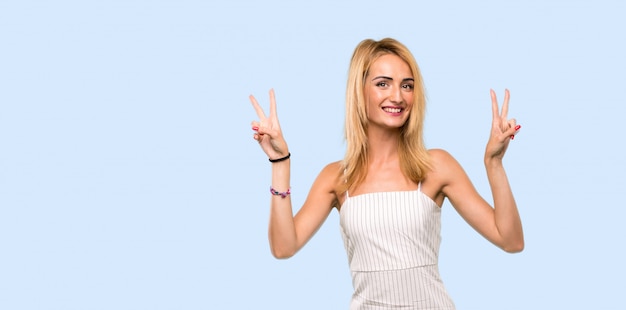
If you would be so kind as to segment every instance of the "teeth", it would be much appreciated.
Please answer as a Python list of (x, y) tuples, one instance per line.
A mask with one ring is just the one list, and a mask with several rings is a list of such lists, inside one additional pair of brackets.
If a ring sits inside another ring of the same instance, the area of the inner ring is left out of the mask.
[(384, 111), (392, 113), (399, 113), (401, 112), (401, 108), (394, 108), (387, 107), (383, 108)]

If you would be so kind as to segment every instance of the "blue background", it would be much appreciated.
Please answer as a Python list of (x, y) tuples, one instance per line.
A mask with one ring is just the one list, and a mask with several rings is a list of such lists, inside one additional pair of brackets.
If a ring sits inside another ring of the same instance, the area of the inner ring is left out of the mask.
[(625, 216), (624, 111), (626, 4), (622, 1), (320, 1), (299, 2), (275, 1), (0, 1), (0, 309), (347, 309), (352, 289), (335, 211), (305, 249), (289, 260), (275, 260), (270, 254), (267, 240), (270, 164), (251, 136), (250, 122), (257, 118), (247, 98), (253, 93), (267, 109), (269, 88), (276, 90), (280, 120), (292, 153), (292, 187), (295, 209), (299, 207), (318, 172), (328, 163), (343, 158), (344, 95), (349, 58), (356, 44), (366, 38), (394, 37), (409, 46), (422, 69), (428, 96), (426, 145), (446, 149), (464, 166), (480, 193), (491, 200), (482, 160), (491, 120), (490, 87), (503, 99), (504, 88), (511, 89), (511, 114), (523, 127), (506, 154), (505, 163), (522, 216), (526, 239), (526, 251), (513, 255), (502, 252), (473, 231), (446, 202), (444, 206), (440, 267), (443, 280), (459, 309), (620, 309), (623, 305)]

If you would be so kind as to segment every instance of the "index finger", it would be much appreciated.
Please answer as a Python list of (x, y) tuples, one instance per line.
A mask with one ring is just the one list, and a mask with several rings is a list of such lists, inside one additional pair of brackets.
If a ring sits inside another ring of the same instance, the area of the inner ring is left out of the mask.
[(502, 111), (501, 116), (505, 119), (506, 119), (508, 114), (509, 104), (510, 94), (508, 89), (505, 89), (505, 96), (504, 101), (502, 107)]
[(260, 120), (262, 120), (266, 118), (265, 114), (262, 108), (257, 101), (253, 95), (250, 95), (249, 98)]

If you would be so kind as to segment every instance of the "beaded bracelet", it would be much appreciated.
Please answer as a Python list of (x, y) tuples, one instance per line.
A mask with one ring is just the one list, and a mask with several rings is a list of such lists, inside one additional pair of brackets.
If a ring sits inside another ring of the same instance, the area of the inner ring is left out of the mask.
[(284, 157), (276, 159), (269, 159), (270, 162), (273, 163), (279, 162), (289, 159), (291, 154), (289, 153)]
[(272, 187), (270, 185), (270, 193), (273, 195), (282, 196), (280, 197), (285, 198), (289, 195), (290, 195), (290, 188), (285, 192), (280, 192), (276, 190)]

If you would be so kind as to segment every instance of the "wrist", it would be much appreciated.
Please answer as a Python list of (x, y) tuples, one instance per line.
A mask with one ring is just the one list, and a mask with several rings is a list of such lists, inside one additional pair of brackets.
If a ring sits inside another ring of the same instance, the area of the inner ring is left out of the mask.
[(289, 159), (291, 155), (289, 151), (286, 156), (278, 158), (273, 158), (275, 159), (269, 158), (269, 161), (272, 163), (276, 163), (288, 160)]
[(493, 168), (502, 167), (503, 165), (502, 158), (492, 157), (486, 157), (484, 160), (484, 164), (486, 168)]

